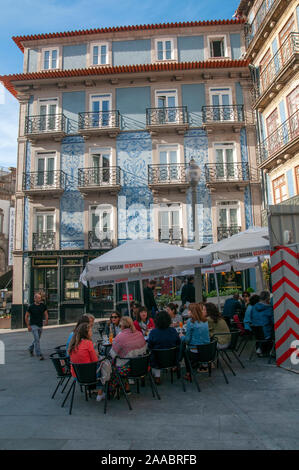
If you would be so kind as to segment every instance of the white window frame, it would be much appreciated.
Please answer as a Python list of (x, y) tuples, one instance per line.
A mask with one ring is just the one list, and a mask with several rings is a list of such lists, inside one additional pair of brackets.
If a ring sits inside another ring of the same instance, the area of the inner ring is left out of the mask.
[(220, 209), (228, 209), (226, 210), (233, 209), (237, 209), (237, 223), (240, 228), (242, 226), (241, 221), (241, 212), (240, 201), (232, 200), (231, 201), (227, 200), (222, 200), (224, 201), (218, 201), (216, 202), (217, 214), (216, 213), (217, 219), (217, 228), (224, 227), (225, 227), (229, 228), (233, 226), (230, 222), (225, 226), (220, 225)]
[[(214, 59), (219, 59), (228, 57), (227, 37), (226, 34), (221, 34), (217, 35), (209, 36), (207, 37), (208, 45), (208, 57)], [(219, 40), (223, 40), (223, 44), (224, 54), (225, 55), (216, 57), (211, 55), (211, 43), (214, 41), (221, 41)]]
[[(167, 212), (177, 212), (179, 213), (179, 217), (178, 228), (179, 230), (183, 229), (183, 225), (182, 218), (183, 220), (182, 211), (182, 204), (173, 202), (171, 203), (161, 203), (156, 206), (157, 208), (157, 229), (158, 239), (159, 237), (159, 230), (163, 229), (162, 228), (160, 224), (160, 213)], [(169, 225), (169, 229), (173, 228), (174, 226)]]
[(93, 156), (101, 154), (102, 156), (103, 154), (108, 155), (109, 153), (109, 162), (110, 168), (112, 165), (112, 148), (110, 147), (98, 147), (90, 149), (89, 154), (89, 167), (93, 167)]
[[(46, 47), (41, 49), (41, 70), (46, 71), (51, 70), (55, 70), (59, 69), (60, 54), (59, 47)], [(49, 68), (46, 69), (45, 66), (45, 61), (44, 56), (46, 51), (49, 51), (50, 53), (49, 64)], [(57, 51), (56, 68), (52, 67), (52, 53), (55, 49)]]
[[(216, 151), (218, 149), (224, 150), (228, 149), (232, 149), (233, 153), (233, 162), (234, 166), (237, 162), (237, 154), (236, 143), (232, 142), (214, 142), (213, 145), (213, 161), (215, 164), (216, 171), (217, 171), (217, 167), (216, 166), (217, 162)], [(227, 161), (224, 162), (224, 166), (223, 179), (225, 181), (228, 179), (234, 179), (233, 177), (229, 176), (227, 169), (228, 169), (227, 165)], [(218, 176), (217, 175), (217, 179), (219, 180), (222, 178)]]
[[(89, 52), (90, 56), (90, 66), (97, 67), (104, 67), (111, 64), (110, 44), (108, 42), (102, 41), (104, 42), (95, 42), (90, 44), (90, 50)], [(93, 61), (94, 55), (93, 53), (94, 47), (98, 47), (99, 48), (98, 55), (98, 60), (101, 59), (101, 53), (99, 53), (100, 50), (102, 46), (106, 46), (106, 62), (105, 64), (97, 63), (99, 64), (94, 64)]]
[[(159, 38), (155, 39), (155, 58), (156, 62), (167, 62), (176, 60), (175, 53), (175, 48), (174, 39), (168, 37), (166, 38), (162, 37), (164, 38)], [(171, 43), (171, 57), (170, 59), (166, 59), (165, 54), (166, 56), (166, 52), (165, 43), (168, 41), (172, 42)], [(163, 50), (162, 48), (163, 54), (163, 59), (159, 59), (158, 56), (158, 42), (162, 42), (163, 44)]]
[(155, 107), (158, 107), (158, 102), (159, 94), (168, 94), (168, 96), (174, 96), (175, 98), (175, 107), (178, 107), (178, 90), (176, 89), (161, 90), (159, 89), (160, 90), (155, 90)]
[[(105, 212), (109, 212), (110, 214), (110, 225), (111, 238), (112, 240), (114, 231), (113, 220), (113, 206), (110, 204), (101, 204), (96, 206), (94, 205), (89, 206), (89, 231), (95, 231), (96, 236), (100, 239), (99, 232), (103, 231), (101, 215)], [(98, 233), (97, 230), (92, 228), (92, 214), (94, 213), (99, 216), (99, 219), (100, 225)]]
[[(37, 103), (38, 109), (37, 113), (40, 117), (41, 119), (41, 106), (44, 105), (48, 106), (51, 104), (56, 104), (56, 115), (60, 114), (59, 99), (58, 97), (55, 97), (51, 98), (39, 98)], [(54, 120), (54, 125), (53, 127), (49, 125), (50, 121), (50, 118), (46, 118), (44, 131), (54, 131), (59, 130), (59, 122), (58, 120)], [(44, 116), (49, 116), (51, 115), (47, 112), (48, 113)]]
[[(56, 228), (55, 230), (56, 224), (56, 214), (55, 210), (47, 211), (45, 211), (35, 210), (34, 217), (34, 224), (35, 232), (38, 233), (46, 233), (49, 231), (45, 230), (46, 224), (46, 217), (50, 215), (53, 216), (53, 232), (56, 233)], [(38, 232), (37, 217), (39, 216), (43, 216), (43, 230), (42, 232)]]
[[(183, 163), (181, 161), (180, 149), (180, 145), (178, 144), (161, 144), (157, 146), (158, 156), (158, 164), (162, 164), (160, 161), (160, 151), (163, 151), (170, 152), (170, 151), (175, 149), (177, 152), (177, 164)], [(167, 164), (168, 164), (172, 163), (168, 161)], [(168, 156), (167, 159), (169, 160)]]
[[(45, 182), (41, 185), (36, 184), (36, 186), (42, 188), (47, 188), (45, 187), (51, 188), (55, 187), (55, 173), (57, 166), (57, 154), (54, 150), (54, 152), (42, 152), (40, 151), (35, 153), (35, 172), (37, 173), (39, 172), (38, 167), (38, 160), (42, 158), (46, 161), (50, 158), (54, 158), (54, 167), (52, 171), (54, 172), (53, 179), (53, 184), (48, 184), (44, 181)], [(45, 169), (47, 168), (47, 163), (43, 170), (44, 176), (49, 170)]]
[[(230, 87), (210, 87), (209, 90), (209, 95), (210, 105), (213, 106), (212, 97), (214, 95), (216, 95), (221, 96), (221, 92), (217, 93), (217, 90), (226, 90), (228, 91), (229, 99), (229, 103), (230, 107), (233, 103), (232, 96), (232, 88)], [(225, 106), (222, 104), (218, 105), (221, 106)]]

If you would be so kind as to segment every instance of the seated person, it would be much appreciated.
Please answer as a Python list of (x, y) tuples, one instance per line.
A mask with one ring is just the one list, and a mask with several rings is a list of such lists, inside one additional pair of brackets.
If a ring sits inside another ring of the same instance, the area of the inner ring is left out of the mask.
[(226, 320), (228, 324), (232, 318), (233, 318), (234, 314), (242, 311), (242, 306), (239, 300), (239, 293), (235, 292), (237, 293), (234, 293), (232, 298), (230, 298), (225, 301), (223, 310), (222, 315), (225, 320)]
[[(94, 362), (98, 361), (98, 355), (95, 350), (91, 339), (92, 337), (92, 329), (90, 324), (86, 322), (82, 322), (74, 332), (69, 347), (68, 352), (72, 363), (83, 364)], [(98, 391), (97, 397), (97, 401), (101, 401), (105, 396), (102, 384), (99, 382), (96, 387)], [(73, 377), (76, 377), (75, 371), (71, 365), (71, 373)]]
[[(133, 358), (147, 353), (147, 345), (141, 332), (136, 330), (132, 318), (125, 316), (120, 319), (120, 333), (114, 338), (111, 349), (109, 353), (112, 359), (116, 359), (110, 381), (111, 387), (111, 392), (114, 393), (116, 389), (117, 383), (115, 371), (115, 367), (122, 377), (126, 377), (129, 371), (128, 360), (122, 358)], [(126, 391), (129, 392), (129, 386), (127, 382), (125, 382)]]
[(231, 338), (230, 331), (228, 326), (226, 322), (222, 317), (215, 304), (211, 303), (206, 303), (207, 315), (210, 337), (216, 336), (218, 344), (217, 343), (217, 348), (220, 349), (226, 348), (230, 344)]
[(135, 327), (137, 331), (141, 331), (143, 335), (144, 336), (148, 336), (150, 330), (156, 327), (153, 320), (148, 314), (146, 307), (140, 306), (136, 312), (136, 319), (134, 322)]
[(250, 332), (251, 330), (251, 326), (252, 320), (251, 316), (253, 307), (255, 305), (259, 302), (260, 298), (259, 296), (255, 294), (250, 297), (249, 304), (247, 307), (245, 314), (244, 320), (244, 324), (245, 330)]
[[(164, 309), (156, 314), (155, 322), (156, 328), (151, 330), (149, 335), (148, 342), (148, 346), (150, 350), (159, 349), (170, 349), (180, 345), (181, 343), (179, 336), (177, 332), (174, 328), (170, 327), (171, 323), (171, 319), (168, 313)], [(152, 371), (155, 378), (155, 383), (160, 384), (161, 383), (160, 374), (160, 370), (156, 369), (155, 365), (154, 357), (152, 357), (151, 362), (153, 367)]]
[(133, 301), (131, 303), (131, 316), (133, 320), (136, 320), (137, 316), (137, 311), (138, 313), (139, 309), (141, 306), (138, 302), (134, 301)]
[(66, 354), (68, 357), (68, 351), (70, 343), (71, 340), (74, 334), (74, 333), (80, 324), (85, 323), (89, 323), (91, 327), (91, 331), (92, 330), (94, 323), (95, 317), (91, 314), (84, 314), (80, 316), (76, 325), (74, 329), (70, 334), (67, 341), (66, 346)]
[(179, 327), (179, 324), (182, 323), (182, 316), (178, 313), (177, 312), (178, 305), (174, 304), (175, 303), (170, 303), (166, 308), (166, 310), (170, 316), (171, 320), (171, 327), (175, 328)]
[(270, 293), (267, 291), (262, 291), (260, 295), (260, 301), (256, 303), (253, 307), (251, 312), (252, 326), (262, 326), (263, 328), (264, 338), (270, 341), (267, 343), (261, 343), (257, 344), (257, 353), (267, 353), (269, 349), (272, 344), (272, 339), (274, 336), (274, 318), (273, 307), (270, 301)]
[(106, 325), (105, 327), (104, 334), (108, 336), (110, 335), (110, 328), (113, 334), (113, 338), (115, 338), (121, 330), (120, 323), (121, 318), (121, 314), (119, 312), (115, 311), (111, 313), (110, 320)]
[[(199, 345), (210, 343), (209, 326), (208, 326), (206, 306), (202, 303), (191, 303), (188, 307), (188, 311), (189, 319), (186, 324), (186, 335), (184, 336), (181, 334), (182, 341), (189, 346), (189, 356), (191, 361), (198, 359), (198, 354), (196, 346)], [(187, 361), (185, 355), (185, 360), (187, 372), (184, 379), (190, 380), (190, 371), (189, 362)], [(202, 367), (201, 370), (205, 371), (206, 367)]]

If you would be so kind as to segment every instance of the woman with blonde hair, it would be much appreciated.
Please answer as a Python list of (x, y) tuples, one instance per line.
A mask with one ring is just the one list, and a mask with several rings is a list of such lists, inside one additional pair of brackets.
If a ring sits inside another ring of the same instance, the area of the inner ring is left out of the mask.
[[(132, 319), (127, 316), (121, 317), (120, 323), (121, 331), (113, 340), (110, 356), (115, 360), (114, 367), (116, 367), (118, 372), (122, 377), (126, 377), (129, 371), (128, 362), (128, 358), (133, 358), (147, 353), (147, 345), (142, 333), (136, 330)], [(112, 393), (115, 389), (117, 384), (114, 373), (111, 378), (110, 383), (111, 383)], [(125, 384), (126, 391), (129, 392), (129, 386), (127, 382)]]
[[(203, 303), (191, 303), (188, 307), (188, 313), (189, 319), (186, 324), (186, 336), (181, 335), (183, 340), (185, 344), (188, 344), (189, 350), (189, 354), (192, 361), (192, 354), (197, 354), (197, 350), (196, 346), (199, 345), (210, 343), (209, 327), (208, 325), (206, 308)], [(188, 380), (190, 380), (190, 372), (188, 369), (189, 368), (188, 361), (185, 360), (187, 369), (188, 371), (185, 377)], [(206, 370), (204, 367), (202, 370)]]

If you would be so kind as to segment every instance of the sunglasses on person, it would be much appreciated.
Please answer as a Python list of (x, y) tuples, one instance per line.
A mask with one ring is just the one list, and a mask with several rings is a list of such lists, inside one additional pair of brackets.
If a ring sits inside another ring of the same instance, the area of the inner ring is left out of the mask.
[(115, 315), (110, 317), (111, 319), (115, 319), (119, 318), (119, 317)]

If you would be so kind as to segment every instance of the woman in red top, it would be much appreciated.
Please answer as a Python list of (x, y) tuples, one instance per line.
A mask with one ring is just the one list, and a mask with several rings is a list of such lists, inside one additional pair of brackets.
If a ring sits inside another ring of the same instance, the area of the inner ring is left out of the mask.
[(146, 307), (140, 306), (138, 310), (137, 312), (136, 310), (136, 320), (134, 321), (134, 325), (137, 331), (138, 331), (142, 332), (143, 336), (148, 336), (150, 330), (156, 327), (155, 326), (153, 319), (148, 317), (148, 313)]
[[(70, 357), (71, 362), (77, 364), (84, 364), (98, 361), (98, 355), (95, 350), (91, 339), (92, 337), (92, 329), (90, 324), (86, 323), (82, 323), (75, 331), (70, 343), (68, 352)], [(102, 389), (100, 384), (96, 386), (98, 390), (97, 401), (101, 401), (105, 396)], [(76, 377), (75, 371), (71, 365), (71, 373), (73, 377)]]

